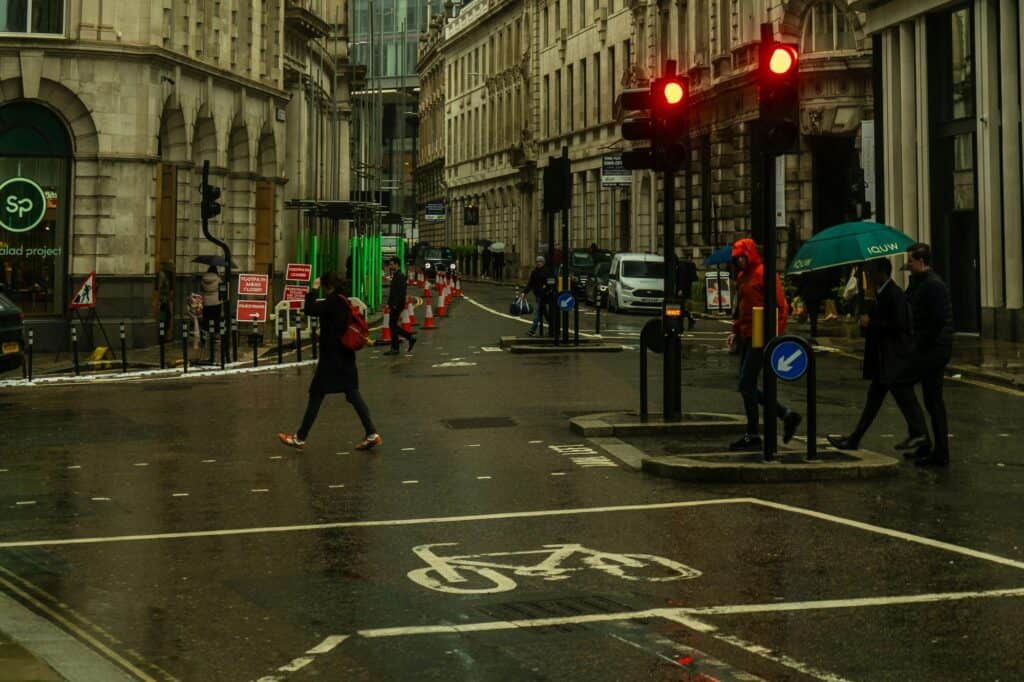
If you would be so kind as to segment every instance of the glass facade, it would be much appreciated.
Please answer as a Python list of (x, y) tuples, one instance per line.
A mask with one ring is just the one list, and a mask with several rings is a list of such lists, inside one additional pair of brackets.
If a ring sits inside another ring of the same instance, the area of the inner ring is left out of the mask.
[(0, 33), (64, 34), (65, 0), (0, 0)]
[(16, 102), (0, 107), (0, 240), (0, 276), (8, 294), (26, 315), (56, 314), (62, 311), (67, 270), (67, 235), (71, 147), (65, 124), (46, 108), (34, 103)]

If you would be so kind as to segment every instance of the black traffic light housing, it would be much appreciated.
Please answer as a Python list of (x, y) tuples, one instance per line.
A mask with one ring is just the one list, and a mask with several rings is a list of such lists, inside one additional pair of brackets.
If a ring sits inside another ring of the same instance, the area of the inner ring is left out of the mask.
[(766, 154), (775, 156), (796, 151), (796, 146), (799, 135), (799, 52), (795, 46), (775, 40), (768, 25), (762, 28), (762, 38), (759, 50), (758, 81), (759, 91), (759, 109), (762, 140)]
[(204, 163), (201, 188), (201, 217), (205, 222), (219, 215), (222, 209), (219, 203), (222, 193), (221, 188), (209, 184), (209, 162)]
[[(622, 137), (627, 140), (649, 140), (652, 146), (624, 151), (622, 155), (623, 167), (632, 170), (650, 169), (673, 172), (681, 168), (685, 161), (685, 143), (688, 137), (689, 107), (689, 95), (688, 78), (675, 74), (675, 61), (667, 61), (664, 76), (652, 81), (649, 88), (625, 90), (619, 97), (619, 108), (631, 111), (645, 110), (649, 111), (648, 117), (626, 119), (621, 126)], [(684, 144), (679, 144), (680, 138)]]

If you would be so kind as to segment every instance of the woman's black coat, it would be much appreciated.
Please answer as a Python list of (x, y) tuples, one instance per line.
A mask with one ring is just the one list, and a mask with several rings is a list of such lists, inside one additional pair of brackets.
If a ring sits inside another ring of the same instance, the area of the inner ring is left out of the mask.
[(322, 300), (317, 300), (315, 290), (306, 295), (304, 311), (307, 315), (319, 317), (319, 357), (314, 376), (309, 389), (310, 393), (343, 393), (353, 389), (358, 389), (359, 383), (355, 352), (343, 347), (340, 339), (350, 319), (349, 306), (337, 295), (332, 293)]
[(869, 326), (864, 330), (865, 342), (863, 369), (863, 378), (888, 385), (907, 381), (910, 368), (909, 363), (912, 354), (911, 333), (911, 322), (909, 318), (909, 310), (903, 290), (892, 280), (877, 294), (876, 304), (869, 314)]

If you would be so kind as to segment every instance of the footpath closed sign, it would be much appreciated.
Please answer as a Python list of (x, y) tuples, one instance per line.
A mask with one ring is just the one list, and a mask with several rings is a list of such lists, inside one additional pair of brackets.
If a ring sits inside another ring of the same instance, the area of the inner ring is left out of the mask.
[(238, 295), (266, 297), (268, 293), (268, 289), (269, 283), (267, 275), (253, 274), (239, 274), (238, 283)]
[(629, 187), (632, 183), (632, 171), (624, 168), (621, 152), (602, 155), (601, 187)]
[(298, 309), (302, 307), (306, 294), (308, 291), (307, 287), (298, 285), (285, 285), (283, 295), (283, 300), (288, 301), (291, 309)]
[(252, 322), (254, 314), (258, 322), (266, 322), (267, 318), (267, 305), (265, 300), (238, 300), (236, 311), (236, 320), (239, 322)]
[(308, 264), (303, 264), (289, 263), (287, 266), (285, 279), (288, 281), (305, 282), (309, 282), (311, 277), (311, 272), (312, 266)]

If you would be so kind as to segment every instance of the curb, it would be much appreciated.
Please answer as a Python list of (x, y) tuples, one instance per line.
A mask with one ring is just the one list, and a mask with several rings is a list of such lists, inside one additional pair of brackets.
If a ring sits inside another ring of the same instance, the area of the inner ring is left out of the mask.
[(570, 345), (550, 346), (528, 345), (513, 345), (507, 346), (512, 354), (543, 354), (566, 353), (613, 353), (622, 352), (624, 348), (620, 345), (604, 344), (584, 344), (582, 343), (578, 346)]
[(719, 413), (685, 413), (683, 422), (662, 422), (660, 413), (651, 413), (649, 422), (641, 422), (638, 414), (631, 412), (611, 412), (579, 416), (570, 419), (570, 428), (574, 433), (587, 437), (609, 437), (667, 435), (681, 436), (688, 435), (716, 436), (735, 433), (746, 426), (746, 418), (739, 415)]

